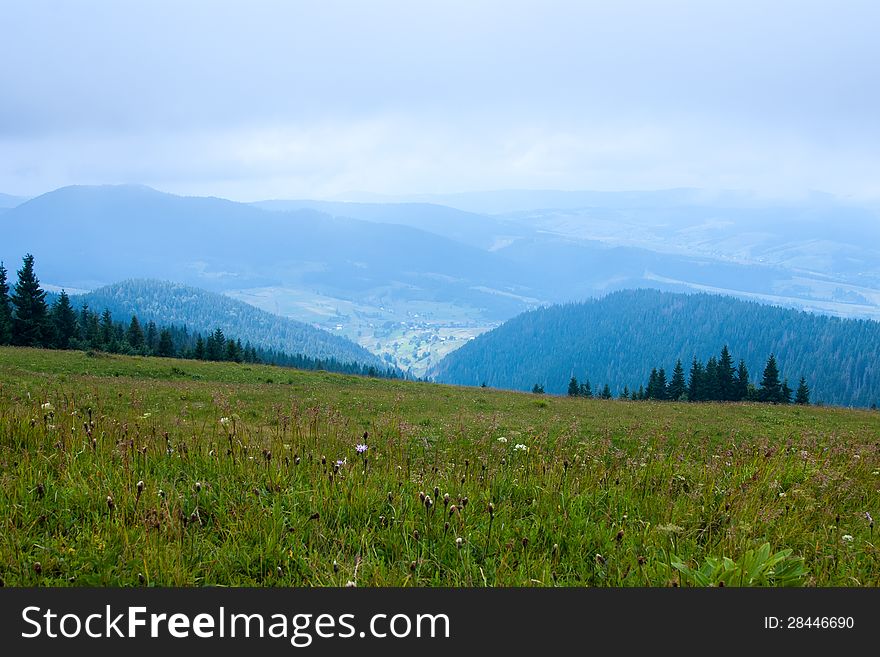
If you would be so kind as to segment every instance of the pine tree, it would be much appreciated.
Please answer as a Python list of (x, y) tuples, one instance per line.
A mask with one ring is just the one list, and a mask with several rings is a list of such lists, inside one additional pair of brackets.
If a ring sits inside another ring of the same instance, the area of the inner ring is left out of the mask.
[(776, 403), (782, 402), (782, 387), (779, 378), (779, 371), (774, 354), (771, 354), (764, 369), (763, 376), (758, 393), (761, 401)]
[(658, 384), (658, 373), (656, 368), (653, 368), (649, 376), (649, 379), (645, 393), (647, 399), (659, 399)]
[(161, 330), (156, 351), (157, 355), (163, 357), (174, 357), (174, 347), (171, 333), (169, 329), (166, 328)]
[(67, 349), (71, 348), (73, 339), (75, 340), (77, 332), (77, 318), (66, 291), (62, 290), (57, 300), (51, 309), (50, 314), (53, 336), (53, 346), (60, 349)]
[(576, 377), (572, 376), (569, 383), (568, 388), (568, 396), (575, 397), (579, 395), (579, 387)]
[(109, 309), (105, 308), (100, 319), (100, 333), (99, 337), (102, 348), (108, 351), (116, 351), (115, 338), (115, 330), (112, 315)]
[(137, 352), (141, 351), (143, 349), (145, 342), (145, 336), (139, 321), (136, 315), (133, 315), (126, 333), (126, 340), (133, 350)]
[(145, 336), (145, 347), (148, 354), (155, 355), (158, 348), (159, 333), (155, 322), (151, 320), (148, 324)]
[(193, 357), (198, 360), (206, 360), (206, 350), (205, 343), (200, 333), (197, 336), (196, 343), (193, 354)]
[(657, 380), (656, 387), (657, 399), (662, 400), (669, 400), (669, 393), (666, 374), (664, 368), (661, 367), (657, 373)]
[(705, 386), (705, 399), (708, 401), (717, 401), (721, 399), (718, 371), (718, 362), (716, 357), (712, 356), (706, 363), (704, 380)]
[(611, 399), (612, 395), (611, 390), (609, 384), (606, 383), (603, 387), (601, 393), (600, 397), (603, 399)]
[(732, 358), (728, 349), (727, 345), (724, 345), (721, 352), (717, 367), (718, 391), (720, 400), (725, 401), (734, 401), (736, 397), (734, 370)]
[(675, 401), (682, 399), (686, 392), (686, 382), (683, 367), (680, 359), (677, 361), (673, 371), (673, 375), (669, 385), (669, 398)]
[(704, 373), (704, 368), (701, 362), (694, 357), (690, 371), (688, 386), (688, 400), (694, 402), (705, 400)]
[(795, 404), (806, 405), (810, 404), (810, 390), (806, 382), (805, 377), (801, 377), (796, 394), (795, 400)]
[(736, 401), (743, 401), (749, 398), (749, 374), (744, 360), (741, 359), (737, 371), (737, 375), (735, 381)]
[(18, 279), (11, 298), (13, 310), (12, 339), (13, 344), (24, 346), (47, 346), (49, 329), (48, 318), (48, 307), (45, 299), (46, 293), (41, 287), (38, 279), (34, 271), (34, 257), (28, 253), (23, 260), (23, 266), (18, 272)]
[(622, 392), (620, 396), (620, 399), (627, 400), (630, 396), (630, 392), (628, 386), (625, 385)]
[(587, 380), (579, 385), (579, 395), (585, 398), (589, 399), (593, 397), (593, 394), (589, 380)]
[(781, 390), (781, 403), (786, 404), (792, 403), (793, 392), (788, 383), (787, 377), (783, 382)]
[(7, 278), (7, 271), (1, 261), (0, 263), (0, 345), (6, 345), (11, 343), (12, 339), (12, 315), (11, 302), (9, 296), (9, 290)]
[(535, 383), (533, 387), (532, 392), (535, 394), (544, 394), (544, 388), (541, 384)]

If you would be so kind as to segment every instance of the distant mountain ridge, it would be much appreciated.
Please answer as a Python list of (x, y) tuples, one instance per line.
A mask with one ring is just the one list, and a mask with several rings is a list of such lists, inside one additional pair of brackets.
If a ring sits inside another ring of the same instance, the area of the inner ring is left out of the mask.
[(735, 360), (745, 359), (752, 380), (759, 380), (767, 355), (775, 352), (783, 374), (794, 388), (800, 376), (805, 376), (813, 391), (813, 401), (866, 407), (880, 402), (880, 322), (829, 317), (710, 294), (681, 294), (642, 289), (616, 292), (592, 301), (547, 307), (524, 313), (476, 338), (444, 358), (431, 373), (436, 380), (448, 383), (528, 390), (536, 383), (543, 384), (547, 393), (564, 393), (571, 376), (591, 382), (594, 387), (609, 383), (616, 394), (626, 385), (632, 390), (646, 381), (652, 367), (665, 367), (668, 373), (679, 358), (687, 371), (694, 356), (704, 361), (727, 343)]
[(103, 287), (86, 294), (71, 296), (71, 301), (78, 309), (84, 302), (97, 313), (109, 308), (116, 320), (126, 320), (136, 314), (142, 322), (154, 321), (158, 324), (186, 325), (191, 332), (199, 331), (204, 334), (218, 327), (226, 334), (250, 342), (253, 346), (299, 354), (318, 359), (334, 358), (340, 362), (387, 367), (378, 357), (347, 339), (290, 319), (276, 316), (247, 304), (216, 293), (162, 280), (129, 280)]

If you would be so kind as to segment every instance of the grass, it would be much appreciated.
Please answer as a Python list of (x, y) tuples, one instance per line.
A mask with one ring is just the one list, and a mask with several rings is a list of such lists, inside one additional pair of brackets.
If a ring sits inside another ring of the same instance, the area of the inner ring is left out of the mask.
[[(868, 514), (880, 514), (880, 412), (832, 408), (599, 401), (375, 379), (256, 366), (8, 348), (0, 348), (0, 579), (7, 586), (68, 585), (399, 586), (648, 586), (726, 584), (874, 586), (880, 583), (880, 560)], [(363, 457), (354, 451), (366, 431), (369, 448)]]

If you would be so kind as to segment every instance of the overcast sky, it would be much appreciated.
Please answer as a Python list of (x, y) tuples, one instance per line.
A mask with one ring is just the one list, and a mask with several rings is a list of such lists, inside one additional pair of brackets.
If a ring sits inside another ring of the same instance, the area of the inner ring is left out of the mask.
[(138, 182), (176, 193), (209, 194), (237, 199), (325, 197), (357, 191), (393, 194), (522, 188), (619, 190), (689, 186), (746, 189), (774, 195), (822, 190), (846, 196), (880, 198), (880, 3), (802, 0), (537, 2), (462, 0), (229, 2), (55, 2), (3, 0), (0, 34), (0, 192), (33, 195), (67, 184)]

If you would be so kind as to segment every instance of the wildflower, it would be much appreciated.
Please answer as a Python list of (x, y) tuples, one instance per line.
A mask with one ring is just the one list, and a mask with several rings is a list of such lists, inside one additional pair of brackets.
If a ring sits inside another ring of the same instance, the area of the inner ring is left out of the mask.
[(158, 497), (163, 498), (165, 497), (165, 493), (164, 490), (160, 489), (158, 491)]
[(457, 549), (461, 549), (463, 545), (463, 540), (461, 537), (457, 537), (455, 541)]
[(112, 496), (108, 495), (106, 499), (106, 502), (109, 510), (112, 512), (114, 508), (114, 502)]
[(220, 419), (220, 423), (223, 427), (227, 426), (231, 423), (231, 419), (228, 417), (221, 417)]
[(332, 564), (333, 569), (334, 573), (337, 573), (339, 570), (339, 565), (337, 561), (335, 559)]
[(50, 402), (46, 402), (41, 405), (41, 409), (47, 413), (51, 413), (54, 412), (54, 407)]
[(426, 496), (424, 502), (426, 509), (430, 509), (433, 504), (433, 502), (430, 496)]
[(506, 437), (502, 436), (497, 439), (497, 442), (504, 444), (508, 442), (507, 441)]
[(600, 554), (598, 552), (595, 556), (595, 559), (598, 565), (605, 565), (606, 563), (606, 559)]
[(514, 451), (528, 451), (528, 447), (525, 444), (519, 443), (514, 446)]
[(201, 488), (202, 487), (200, 482), (197, 481), (195, 484), (195, 488), (196, 492), (200, 492)]
[(352, 588), (357, 586), (355, 581), (350, 580), (346, 582), (345, 587), (348, 588)]
[(494, 517), (495, 508), (493, 503), (490, 502), (488, 505), (488, 511), (490, 515), (490, 517)]
[(33, 567), (34, 571), (37, 575), (41, 574), (42, 570), (42, 566), (40, 562), (38, 561), (39, 562), (34, 562)]
[(852, 535), (846, 534), (845, 534), (841, 537), (844, 542), (851, 542), (854, 540)]
[(873, 528), (874, 522), (873, 518), (870, 513), (870, 512), (865, 511), (865, 517), (868, 522), (870, 527)]
[(392, 492), (389, 491), (387, 495), (388, 502), (391, 503), (393, 502), (393, 496)]
[(347, 462), (347, 459), (340, 459), (342, 460), (337, 460), (335, 464), (337, 468), (344, 466)]
[(365, 444), (357, 444), (355, 447), (356, 451), (358, 454), (362, 454), (366, 452), (368, 450), (368, 446)]

